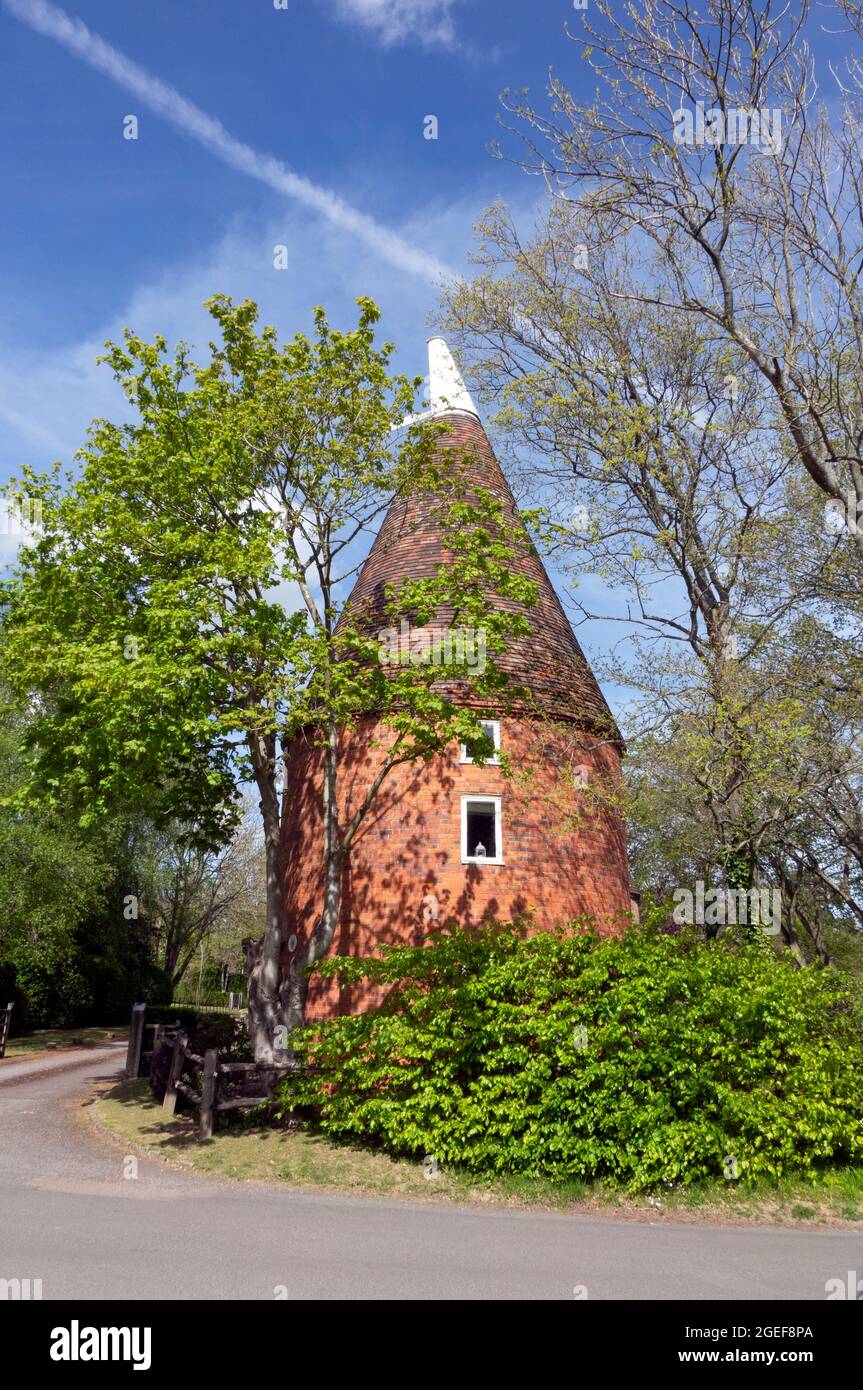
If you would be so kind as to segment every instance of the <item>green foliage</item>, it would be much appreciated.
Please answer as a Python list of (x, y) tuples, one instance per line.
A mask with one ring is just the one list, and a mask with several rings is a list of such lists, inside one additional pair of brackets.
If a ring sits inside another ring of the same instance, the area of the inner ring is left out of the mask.
[(113, 920), (108, 915), (84, 921), (75, 931), (44, 936), (35, 941), (18, 943), (3, 974), (14, 979), (13, 1031), (19, 1033), (47, 1027), (66, 1028), (95, 1023), (118, 1023), (127, 1019), (132, 1003), (139, 1001), (166, 1003), (170, 997), (170, 984), (163, 972), (150, 961), (145, 938), (132, 923)]
[(520, 924), (443, 935), (421, 948), (390, 948), (382, 959), (327, 960), (321, 972), (351, 982), (364, 977), (390, 988), (382, 1009), (304, 1029), (296, 1045), (297, 1058), (317, 1069), (283, 1083), (284, 1107), (312, 1106), (327, 1136), (373, 1140), (394, 1154), (428, 1156), (472, 1171), (566, 1180), (603, 1178), (634, 1190), (721, 1177), (731, 1156), (739, 1180), (777, 1179), (863, 1158), (861, 996), (856, 985), (829, 969), (800, 969), (764, 942), (706, 941), (634, 927), (619, 938), (598, 938), (586, 923), (576, 934), (542, 932), (526, 938)]
[(74, 1027), (90, 1022), (116, 1022), (124, 1017), (134, 999), (168, 998), (166, 978), (150, 961), (146, 923), (125, 921), (122, 896), (128, 891), (130, 868), (125, 862), (123, 823), (116, 819), (90, 835), (76, 829), (56, 808), (37, 802), (24, 806), (15, 805), (16, 794), (28, 776), (28, 719), (8, 701), (0, 709), (0, 995), (14, 1000), (13, 1030), (16, 1034), (43, 1027)]
[[(281, 348), (271, 327), (256, 332), (257, 307), (216, 296), (207, 304), (222, 336), (201, 366), (181, 343), (172, 356), (161, 336), (148, 343), (129, 331), (104, 357), (135, 411), (134, 424), (93, 421), (77, 477), (25, 472), (19, 486), (41, 503), (45, 532), (36, 544), (22, 548), (16, 573), (0, 586), (4, 671), (19, 696), (50, 692), (31, 721), (28, 775), (15, 804), (51, 806), (86, 830), (115, 811), (142, 812), (160, 826), (177, 819), (194, 828), (198, 844), (216, 849), (227, 842), (242, 813), (237, 790), (254, 775), (272, 777), (276, 740), (330, 720), (344, 726), (372, 710), (391, 721), (408, 756), (428, 756), (454, 737), (478, 735), (478, 723), (431, 688), (454, 672), (415, 665), (389, 672), (379, 662), (379, 639), (355, 627), (362, 613), (344, 617), (339, 585), (356, 573), (359, 539), (374, 531), (394, 498), (419, 489), (434, 495), (451, 541), (454, 561), (438, 575), (405, 585), (385, 603), (387, 619), (449, 608), (456, 626), (486, 627), (491, 658), (525, 624), (522, 616), (488, 604), (489, 591), (529, 605), (536, 587), (513, 571), (511, 549), (502, 536), (500, 503), (480, 490), (466, 500), (434, 464), (438, 425), (421, 422), (393, 432), (418, 406), (416, 380), (389, 373), (392, 344), (374, 345), (378, 308), (362, 298), (355, 330), (338, 333), (317, 309), (313, 341), (300, 333)], [(306, 609), (294, 612), (283, 596), (293, 585)], [(495, 689), (493, 658), (484, 685)]]
[(80, 953), (72, 936), (51, 936), (43, 941), (21, 945), (15, 955), (16, 990), (13, 1020), (16, 1032), (28, 1032), (34, 1029), (50, 1027), (67, 1028), (82, 1024), (93, 1016), (93, 997), (90, 985), (81, 969)]
[(14, 959), (17, 946), (47, 949), (48, 939), (68, 937), (83, 916), (99, 904), (112, 871), (103, 836), (99, 842), (78, 834), (61, 812), (37, 801), (25, 808), (11, 804), (30, 772), (25, 746), (29, 721), (7, 701), (5, 689), (0, 688), (0, 959)]
[[(219, 961), (208, 958), (202, 970), (196, 968), (189, 971), (174, 995), (176, 1001), (192, 1004), (199, 1003), (223, 1007), (227, 1007), (227, 993), (222, 987), (222, 969)], [(239, 985), (232, 988), (244, 989), (246, 985), (245, 976), (241, 976)]]
[(210, 1048), (215, 1048), (219, 1053), (221, 1059), (250, 1060), (251, 1056), (245, 1019), (229, 1014), (214, 1013), (186, 1006), (170, 1004), (148, 1007), (146, 1021), (150, 1023), (180, 1024), (186, 1033), (192, 1050), (201, 1053)]
[(11, 963), (0, 960), (0, 1006), (14, 1000), (16, 984), (16, 969)]
[(125, 920), (119, 908), (114, 910), (111, 896), (105, 912), (82, 923), (75, 934), (78, 951), (78, 967), (88, 984), (92, 1002), (87, 1019), (96, 1022), (113, 1022), (126, 1019), (133, 1003), (143, 1001), (150, 1003), (169, 1003), (171, 996), (171, 985), (166, 973), (151, 959), (148, 923), (144, 920)]

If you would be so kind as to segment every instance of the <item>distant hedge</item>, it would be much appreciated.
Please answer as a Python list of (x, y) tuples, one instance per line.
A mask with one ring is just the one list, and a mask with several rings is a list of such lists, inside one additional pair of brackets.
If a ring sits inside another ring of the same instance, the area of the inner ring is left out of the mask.
[(165, 973), (139, 953), (112, 949), (112, 941), (100, 946), (87, 941), (81, 944), (82, 931), (70, 937), (56, 937), (18, 945), (14, 961), (0, 961), (0, 1004), (13, 1000), (12, 1033), (17, 1036), (37, 1029), (82, 1027), (92, 1024), (117, 1024), (127, 1020), (133, 1002), (144, 999), (154, 1003), (170, 998), (170, 983)]
[(222, 1058), (230, 1058), (234, 1060), (252, 1060), (245, 1017), (182, 1005), (169, 1005), (148, 1006), (146, 1017), (148, 1023), (173, 1024), (179, 1022), (187, 1035), (191, 1048), (198, 1053), (214, 1047)]
[(297, 1057), (321, 1069), (283, 1082), (283, 1107), (311, 1107), (323, 1132), (331, 1136), (374, 1141), (393, 1154), (429, 1156), (474, 1172), (607, 1180), (633, 1190), (718, 1177), (743, 1180), (794, 1174), (811, 1176), (827, 1165), (863, 1161), (863, 1009), (859, 984), (826, 968), (799, 969), (789, 957), (776, 957), (769, 942), (708, 941), (635, 927), (620, 938), (599, 938), (588, 928), (567, 934), (542, 932), (527, 938), (518, 926), (495, 926), (471, 933), (458, 929), (421, 947), (389, 949), (382, 960), (329, 960), (321, 971), (353, 982), (364, 977), (391, 987), (386, 1005), (380, 1010), (307, 1028), (297, 1036)]

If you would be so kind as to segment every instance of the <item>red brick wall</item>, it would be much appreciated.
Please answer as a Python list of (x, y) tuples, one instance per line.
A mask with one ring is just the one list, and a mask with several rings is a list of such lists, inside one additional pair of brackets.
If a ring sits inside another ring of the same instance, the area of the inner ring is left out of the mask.
[[(620, 784), (620, 756), (614, 745), (600, 744), (571, 726), (550, 726), (506, 717), (501, 720), (501, 745), (513, 758), (513, 775), (507, 778), (499, 767), (460, 764), (457, 743), (427, 764), (419, 762), (392, 770), (353, 845), (344, 874), (341, 921), (332, 949), (334, 954), (369, 954), (383, 942), (419, 943), (432, 922), (429, 895), (436, 899), (439, 925), (451, 919), (470, 926), (489, 916), (506, 921), (521, 913), (535, 913), (537, 928), (564, 924), (583, 914), (592, 914), (607, 932), (630, 910), (630, 889), (623, 824), (616, 802)], [(321, 785), (319, 752), (300, 738), (293, 744), (288, 763), (288, 784), (283, 831), (288, 857), (286, 904), (289, 928), (301, 942), (316, 920), (321, 905)], [(357, 806), (380, 763), (389, 732), (372, 720), (342, 737), (339, 800), (342, 823)], [(502, 796), (503, 865), (461, 864), (461, 795), (474, 794)], [(378, 1001), (368, 990), (342, 990), (313, 979), (308, 1011), (311, 1018), (356, 1011)], [(576, 786), (578, 766), (588, 767), (588, 789)]]

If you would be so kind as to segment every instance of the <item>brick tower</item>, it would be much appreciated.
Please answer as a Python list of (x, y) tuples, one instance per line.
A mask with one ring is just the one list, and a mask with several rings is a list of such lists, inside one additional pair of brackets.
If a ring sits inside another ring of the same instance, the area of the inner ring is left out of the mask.
[[(457, 743), (428, 763), (402, 764), (391, 771), (353, 844), (343, 875), (341, 916), (332, 954), (370, 954), (383, 942), (419, 943), (428, 932), (453, 919), (464, 925), (532, 913), (538, 931), (589, 914), (608, 932), (633, 909), (623, 824), (617, 804), (623, 744), (613, 718), (537, 553), (526, 547), (519, 551), (518, 569), (539, 586), (536, 605), (527, 612), (531, 632), (513, 641), (496, 663), (532, 696), (528, 705), (511, 704), (488, 722), (487, 733), (512, 757), (513, 775), (508, 778), (494, 761), (476, 766)], [(291, 933), (301, 940), (314, 928), (322, 901), (321, 754), (302, 737), (288, 749), (283, 834), (289, 867), (284, 900)], [(447, 425), (438, 445), (442, 463), (456, 466), (467, 484), (487, 488), (514, 518), (517, 508), (473, 403), (441, 338), (429, 342), (431, 414)], [(422, 498), (406, 498), (391, 505), (349, 600), (372, 614), (382, 604), (384, 586), (401, 578), (431, 576), (447, 558), (437, 523)], [(371, 718), (340, 736), (339, 821), (347, 822), (374, 777), (390, 735)], [(372, 990), (340, 989), (313, 977), (308, 1002), (309, 1020), (360, 1010), (379, 1001)]]

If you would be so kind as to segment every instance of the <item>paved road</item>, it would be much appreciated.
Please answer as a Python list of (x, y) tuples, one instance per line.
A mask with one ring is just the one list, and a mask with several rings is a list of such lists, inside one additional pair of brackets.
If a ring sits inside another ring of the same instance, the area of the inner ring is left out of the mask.
[(123, 1063), (123, 1045), (0, 1068), (0, 1278), (42, 1278), (43, 1299), (272, 1299), (278, 1285), (293, 1299), (573, 1299), (575, 1286), (585, 1286), (589, 1299), (825, 1299), (825, 1281), (863, 1268), (863, 1237), (853, 1233), (670, 1225), (330, 1196), (210, 1180), (141, 1157), (137, 1182), (122, 1178), (124, 1154), (86, 1131), (75, 1112), (91, 1094), (93, 1081), (114, 1074)]

